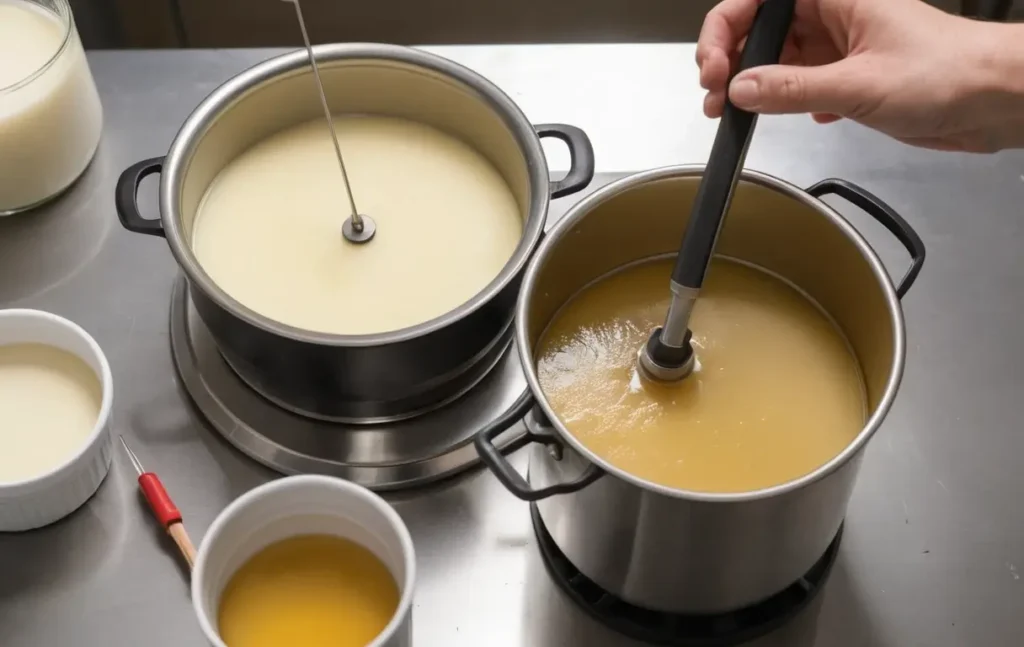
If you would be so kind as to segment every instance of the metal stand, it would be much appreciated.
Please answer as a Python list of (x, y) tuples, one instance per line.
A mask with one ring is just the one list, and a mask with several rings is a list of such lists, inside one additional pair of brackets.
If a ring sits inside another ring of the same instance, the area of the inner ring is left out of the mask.
[[(170, 336), (172, 355), (182, 385), (205, 420), (232, 445), (258, 462), (283, 474), (310, 473), (333, 475), (378, 490), (394, 490), (421, 486), (456, 474), (476, 465), (480, 460), (472, 442), (473, 435), (508, 408), (521, 396), (527, 385), (516, 350), (510, 345), (498, 362), (481, 382), (453, 403), (411, 419), (372, 425), (350, 425), (314, 420), (285, 411), (255, 393), (228, 367), (190, 301), (186, 280), (181, 276), (175, 284), (170, 311)], [(524, 428), (519, 424), (505, 431), (496, 442), (502, 451), (511, 451), (524, 437)]]

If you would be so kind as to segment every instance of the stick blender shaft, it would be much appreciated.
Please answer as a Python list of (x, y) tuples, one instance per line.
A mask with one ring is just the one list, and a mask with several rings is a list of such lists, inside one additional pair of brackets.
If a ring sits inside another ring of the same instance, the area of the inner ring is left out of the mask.
[(352, 243), (364, 243), (373, 238), (376, 228), (374, 221), (368, 216), (359, 213), (354, 200), (354, 196), (329, 107), (316, 60), (308, 34), (299, 1), (295, 0), (282, 0), (294, 5), (296, 15), (308, 55), (321, 102), (342, 176), (346, 194), (350, 209), (350, 217), (344, 221), (342, 231), (344, 238)]
[[(757, 119), (756, 115), (737, 108), (727, 99), (706, 169), (698, 190), (670, 282), (671, 300), (664, 325), (655, 329), (638, 355), (638, 365), (646, 376), (659, 381), (679, 381), (693, 372), (695, 359), (691, 344), (690, 317), (701, 288), (742, 167)], [(737, 72), (764, 65), (778, 63), (792, 19), (795, 0), (765, 0), (759, 8), (741, 57)]]

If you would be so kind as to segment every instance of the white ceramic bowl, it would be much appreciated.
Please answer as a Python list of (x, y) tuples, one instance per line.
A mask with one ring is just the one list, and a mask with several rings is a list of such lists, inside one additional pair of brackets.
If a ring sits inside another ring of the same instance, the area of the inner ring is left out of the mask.
[(108, 472), (111, 459), (111, 440), (109, 424), (113, 393), (112, 377), (107, 359), (94, 339), (79, 326), (68, 320), (50, 313), (25, 309), (0, 310), (0, 345), (35, 343), (47, 345), (72, 353), (81, 359), (95, 372), (102, 385), (102, 400), (99, 416), (90, 435), (74, 456), (53, 470), (27, 480), (12, 482), (0, 482), (0, 532), (31, 530), (50, 524), (70, 514), (84, 504), (96, 491)]
[(397, 610), (383, 632), (368, 647), (410, 647), (412, 631), (412, 606), (416, 573), (413, 543), (407, 528), (395, 510), (379, 496), (360, 486), (334, 477), (309, 475), (286, 477), (255, 488), (232, 502), (215, 520), (202, 541), (192, 575), (192, 601), (201, 628), (212, 647), (227, 647), (219, 635), (216, 622), (221, 594), (232, 576), (245, 562), (268, 545), (296, 535), (327, 534), (352, 540), (373, 552), (387, 567), (398, 584), (401, 595)]

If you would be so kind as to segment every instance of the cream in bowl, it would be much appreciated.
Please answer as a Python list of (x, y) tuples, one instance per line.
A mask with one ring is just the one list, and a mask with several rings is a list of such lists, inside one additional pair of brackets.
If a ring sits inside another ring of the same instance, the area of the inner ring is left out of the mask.
[(214, 647), (267, 647), (290, 644), (306, 647), (405, 647), (411, 644), (412, 602), (415, 578), (415, 560), (411, 537), (397, 513), (379, 496), (349, 482), (326, 476), (298, 476), (284, 478), (256, 488), (233, 502), (215, 521), (201, 544), (192, 581), (192, 600), (203, 632)]
[(110, 443), (108, 424), (112, 399), (112, 379), (107, 361), (95, 341), (77, 325), (55, 315), (38, 310), (0, 310), (0, 531), (26, 530), (52, 523), (78, 508), (94, 493), (109, 469)]
[(569, 430), (582, 444), (614, 466), (647, 481), (679, 490), (726, 493), (758, 490), (785, 483), (811, 472), (838, 455), (862, 431), (867, 413), (864, 387), (858, 364), (843, 335), (813, 301), (783, 280), (749, 264), (715, 258), (691, 319), (698, 369), (680, 384), (659, 384), (638, 376), (635, 356), (652, 329), (660, 325), (669, 304), (668, 282), (674, 259), (653, 260), (616, 271), (583, 290), (566, 304), (547, 330), (538, 348), (538, 378), (550, 405)]
[(410, 327), (441, 316), (471, 299), (499, 274), (520, 242), (523, 223), (515, 196), (497, 169), (480, 153), (466, 143), (431, 126), (400, 118), (338, 115), (333, 119), (357, 206), (375, 221), (378, 234), (366, 244), (353, 244), (342, 237), (342, 222), (351, 214), (330, 134), (323, 117), (286, 129), (253, 146), (229, 163), (214, 179), (201, 202), (192, 233), (192, 245), (198, 261), (214, 282), (240, 303), (269, 318), (304, 330), (347, 335), (382, 333)]

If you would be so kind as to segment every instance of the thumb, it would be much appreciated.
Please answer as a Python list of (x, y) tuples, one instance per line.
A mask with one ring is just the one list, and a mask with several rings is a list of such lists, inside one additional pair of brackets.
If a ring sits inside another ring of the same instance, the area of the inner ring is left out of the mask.
[(771, 65), (754, 68), (740, 73), (732, 81), (729, 88), (729, 98), (735, 106), (747, 111), (769, 114), (804, 113), (828, 113), (844, 116), (856, 111), (858, 105), (862, 105), (865, 97), (851, 81), (856, 76), (851, 73), (848, 58), (828, 65), (808, 67), (780, 65)]

